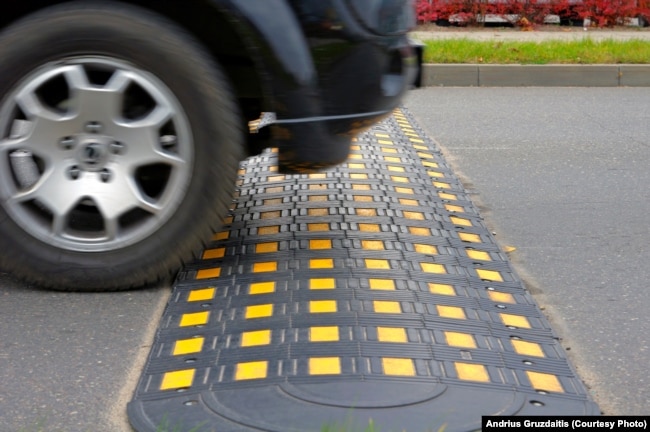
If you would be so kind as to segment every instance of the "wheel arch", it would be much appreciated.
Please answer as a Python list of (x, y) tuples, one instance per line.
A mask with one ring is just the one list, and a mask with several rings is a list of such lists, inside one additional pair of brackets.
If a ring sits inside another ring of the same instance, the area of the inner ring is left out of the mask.
[[(173, 21), (201, 42), (226, 73), (240, 104), (241, 111), (247, 118), (264, 110), (269, 110), (274, 105), (272, 95), (260, 56), (256, 55), (253, 49), (245, 43), (245, 34), (250, 32), (248, 24), (241, 20), (234, 19), (232, 14), (237, 12), (232, 0), (195, 0), (191, 2), (180, 0), (111, 0), (141, 7), (160, 14)], [(75, 0), (9, 0), (3, 7), (0, 16), (0, 29), (4, 29), (12, 23), (30, 14), (51, 6), (70, 2)], [(76, 0), (89, 2), (96, 0)]]

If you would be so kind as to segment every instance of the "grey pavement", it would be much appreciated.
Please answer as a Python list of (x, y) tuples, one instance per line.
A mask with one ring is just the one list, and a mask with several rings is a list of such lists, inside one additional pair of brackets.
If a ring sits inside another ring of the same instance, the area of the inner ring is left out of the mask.
[(428, 134), (438, 142), (475, 202), (502, 244), (517, 247), (510, 257), (536, 300), (545, 311), (577, 370), (606, 415), (650, 415), (650, 380), (647, 373), (650, 344), (650, 299), (648, 292), (650, 246), (650, 133), (649, 88), (426, 88), (412, 91), (405, 104)]
[(0, 432), (123, 432), (130, 431), (126, 418), (126, 404), (131, 398), (143, 366), (170, 291), (168, 287), (120, 293), (61, 293), (39, 290), (13, 280), (7, 274), (0, 273)]
[[(650, 87), (650, 65), (500, 65), (478, 64), (425, 64), (422, 69), (421, 86), (473, 86), (496, 87), (542, 86), (547, 87), (567, 86), (574, 87)], [(529, 41), (538, 42), (546, 40), (560, 40), (567, 41), (589, 39), (597, 41), (610, 40), (640, 40), (650, 43), (650, 32), (647, 28), (633, 27), (621, 30), (597, 29), (589, 29), (585, 30), (581, 27), (558, 27), (552, 31), (544, 30), (524, 31), (506, 28), (488, 29), (456, 29), (452, 27), (444, 27), (429, 31), (417, 31), (410, 33), (413, 39), (419, 41), (449, 39), (467, 39), (485, 41)]]

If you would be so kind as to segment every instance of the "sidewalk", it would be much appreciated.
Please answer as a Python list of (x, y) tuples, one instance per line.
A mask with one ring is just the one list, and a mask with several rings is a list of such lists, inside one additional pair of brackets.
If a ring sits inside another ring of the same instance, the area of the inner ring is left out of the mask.
[[(585, 86), (589, 87), (650, 86), (650, 65), (499, 65), (477, 64), (425, 64), (422, 68), (421, 86), (507, 86), (511, 87), (522, 86)], [(548, 27), (553, 30), (546, 29), (530, 31), (525, 31), (509, 28), (494, 28), (484, 29), (445, 27), (438, 27), (430, 31), (413, 31), (410, 36), (415, 40), (422, 41), (434, 39), (450, 39), (465, 38), (484, 41), (509, 41), (578, 40), (589, 38), (597, 41), (610, 39), (619, 40), (639, 39), (650, 42), (650, 31), (646, 28), (615, 29), (589, 29), (585, 30), (581, 27)]]

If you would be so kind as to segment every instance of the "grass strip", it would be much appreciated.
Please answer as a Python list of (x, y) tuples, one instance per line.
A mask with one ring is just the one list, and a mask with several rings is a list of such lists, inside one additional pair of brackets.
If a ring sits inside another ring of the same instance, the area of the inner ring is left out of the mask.
[(425, 41), (425, 45), (423, 59), (424, 63), (432, 63), (463, 64), (468, 63), (497, 64), (650, 64), (650, 41), (636, 39), (623, 41), (610, 39), (599, 41), (587, 38), (575, 41), (549, 40), (537, 42), (523, 41), (478, 41), (465, 38), (429, 40)]

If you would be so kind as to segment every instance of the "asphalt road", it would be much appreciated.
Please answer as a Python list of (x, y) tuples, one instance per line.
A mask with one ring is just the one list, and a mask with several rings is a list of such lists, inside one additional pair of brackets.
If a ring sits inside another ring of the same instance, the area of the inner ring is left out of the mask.
[(0, 275), (0, 432), (118, 432), (131, 430), (126, 422), (126, 403), (130, 400), (170, 291), (168, 287), (123, 293), (97, 294), (62, 293), (38, 290), (15, 281), (5, 274)]
[(541, 306), (545, 309), (579, 373), (591, 390), (595, 399), (606, 415), (650, 415), (650, 378), (647, 374), (650, 349), (649, 289), (650, 268), (650, 88), (429, 88), (412, 91), (406, 105), (432, 137), (436, 139), (474, 197), (502, 243), (518, 247), (511, 257)]
[[(405, 104), (434, 139), (438, 140), (502, 243), (518, 247), (511, 257), (541, 306), (545, 308), (572, 361), (606, 414), (650, 414), (650, 385), (647, 371), (650, 342), (650, 321), (646, 316), (650, 303), (645, 294), (650, 278), (649, 253), (650, 215), (650, 88), (561, 88), (431, 88), (412, 91)], [(125, 417), (125, 405), (130, 399), (169, 292), (168, 287), (133, 292), (106, 294), (53, 293), (25, 286), (0, 273), (0, 432), (119, 432), (129, 430)]]

